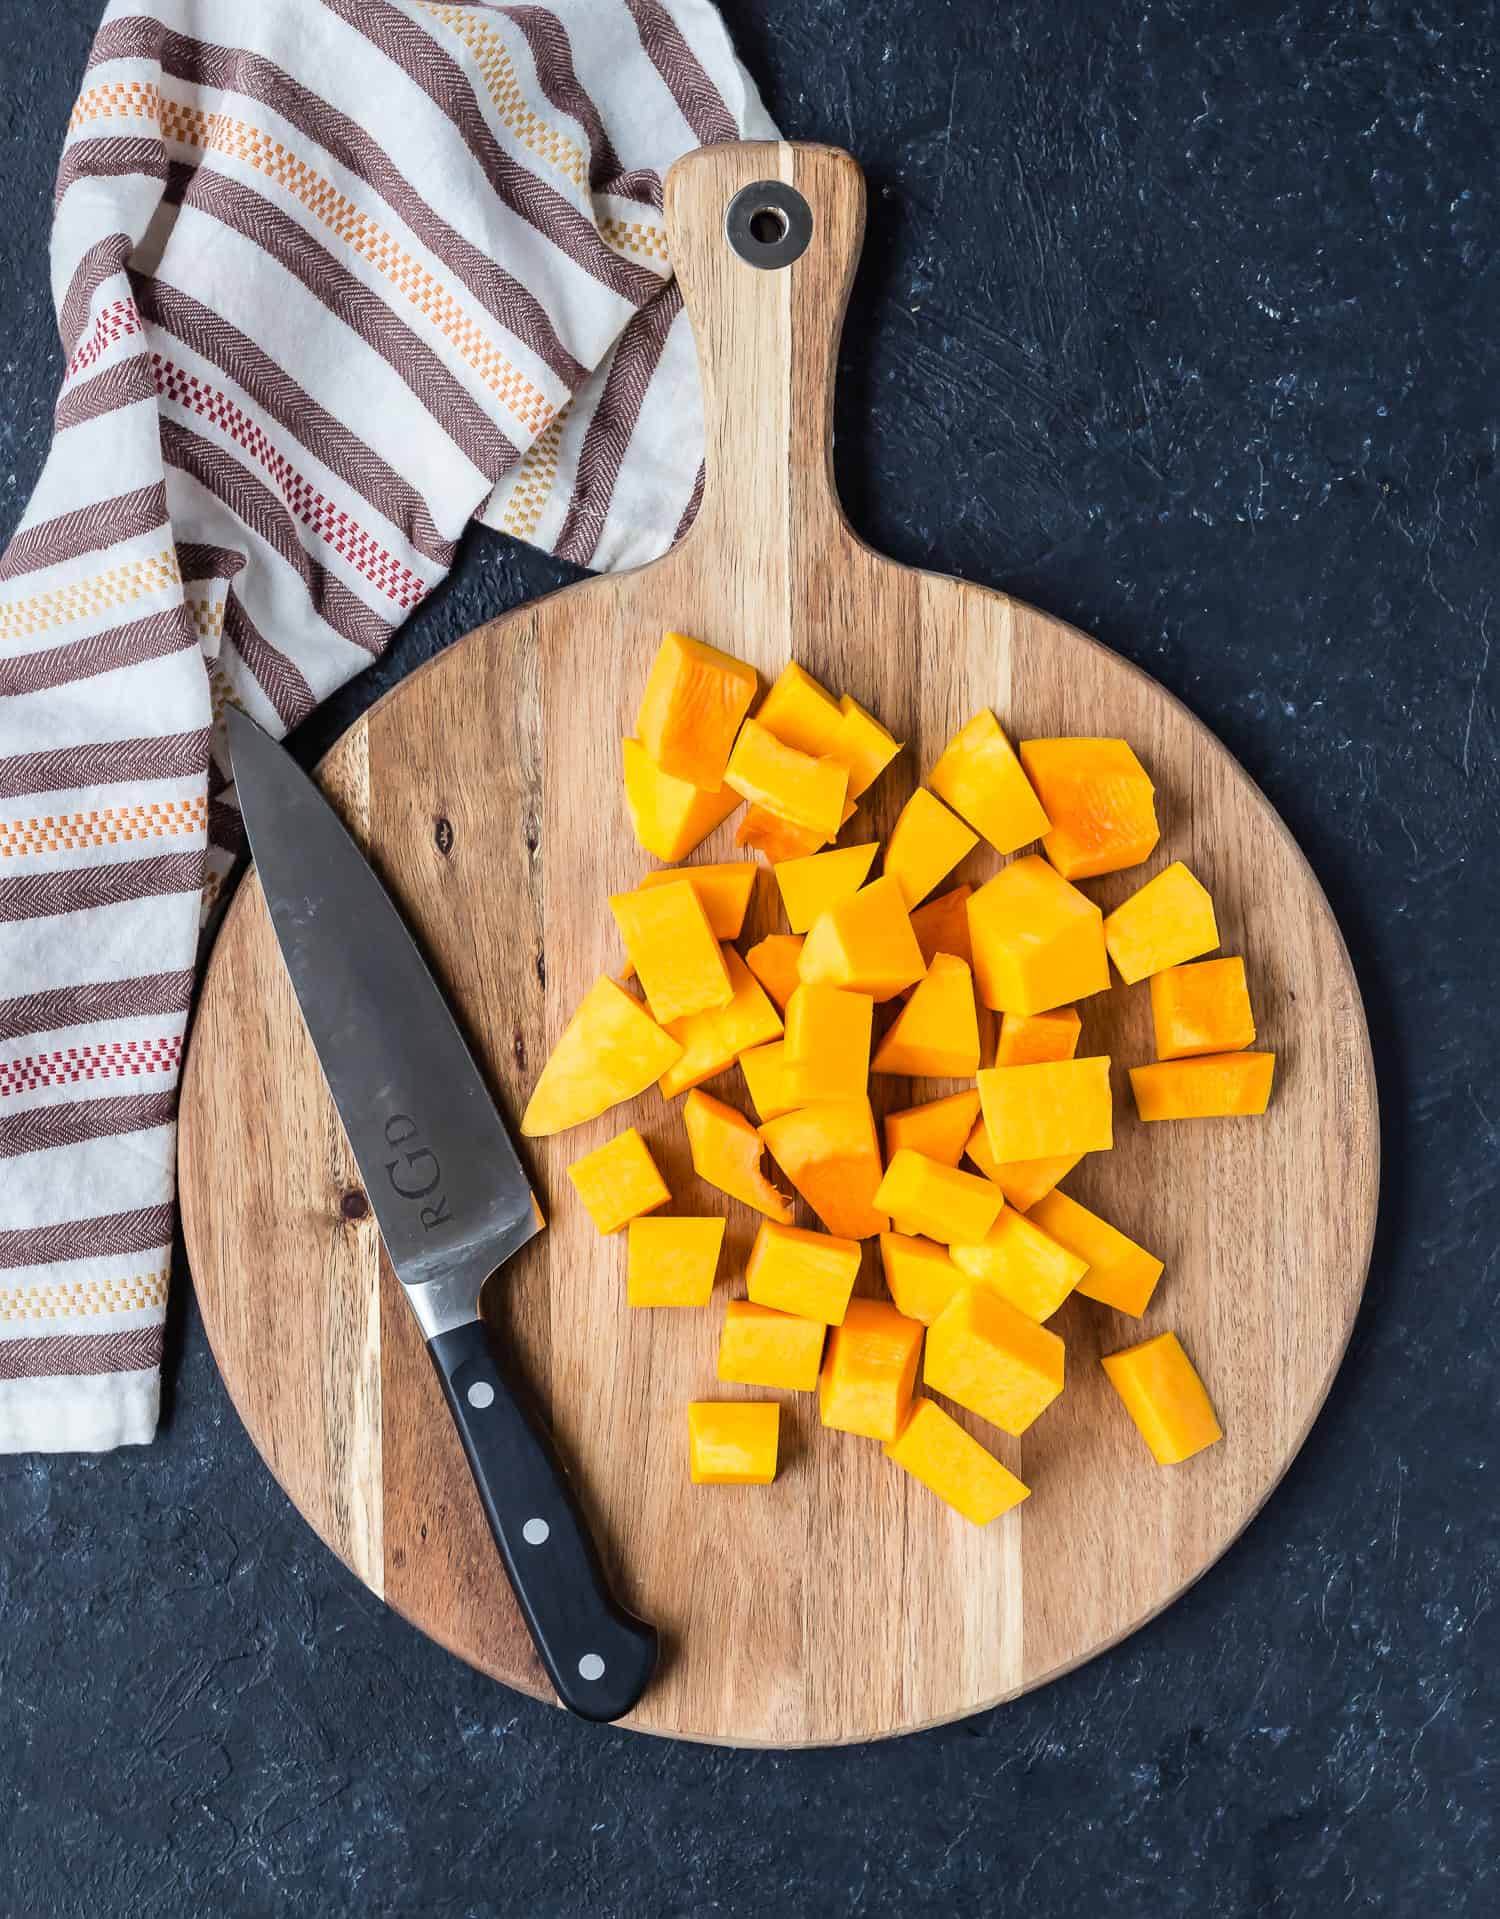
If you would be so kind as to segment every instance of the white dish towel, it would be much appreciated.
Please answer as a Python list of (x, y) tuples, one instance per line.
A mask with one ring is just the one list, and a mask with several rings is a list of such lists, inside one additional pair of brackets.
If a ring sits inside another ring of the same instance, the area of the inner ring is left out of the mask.
[(56, 189), (50, 273), (67, 363), (48, 464), (0, 563), (0, 1450), (93, 1450), (149, 1440), (154, 1432), (172, 1226), (176, 1087), (200, 921), (241, 843), (216, 719), (230, 698), (279, 735), (366, 664), (445, 574), (471, 517), (594, 569), (635, 565), (662, 553), (693, 515), (703, 433), (693, 346), (665, 249), (660, 182), (682, 151), (774, 131), (708, 0), (560, 0), (507, 6), (380, 0), (118, 0), (106, 11), (69, 124)]

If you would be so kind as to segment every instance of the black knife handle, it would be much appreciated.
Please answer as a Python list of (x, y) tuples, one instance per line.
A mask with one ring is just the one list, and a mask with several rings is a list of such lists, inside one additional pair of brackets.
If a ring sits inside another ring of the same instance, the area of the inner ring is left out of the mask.
[(635, 1707), (652, 1676), (658, 1655), (658, 1632), (627, 1611), (610, 1591), (599, 1556), (560, 1459), (519, 1385), (503, 1371), (483, 1321), (476, 1320), (436, 1335), (428, 1341), (493, 1534), (524, 1617), (551, 1682), (564, 1705), (587, 1720), (614, 1721)]

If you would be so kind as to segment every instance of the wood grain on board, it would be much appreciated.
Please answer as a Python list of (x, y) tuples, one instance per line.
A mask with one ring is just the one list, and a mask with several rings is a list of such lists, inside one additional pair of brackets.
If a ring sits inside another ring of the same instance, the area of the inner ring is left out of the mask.
[[(1140, 1126), (1123, 1070), (1152, 1056), (1145, 985), (1085, 1002), (1083, 1048), (1116, 1060), (1117, 1146), (1085, 1162), (1067, 1186), (1165, 1258), (1168, 1272), (1143, 1323), (1076, 1299), (1052, 1323), (1068, 1338), (1068, 1391), (1020, 1442), (964, 1418), (1035, 1490), (1025, 1505), (985, 1531), (970, 1527), (858, 1438), (820, 1430), (812, 1395), (783, 1395), (783, 1470), (772, 1488), (694, 1488), (687, 1481), (685, 1403), (697, 1397), (758, 1395), (714, 1382), (722, 1297), (739, 1292), (755, 1216), (692, 1180), (678, 1110), (655, 1093), (527, 1153), (551, 1225), (485, 1291), (498, 1336), (515, 1340), (586, 1493), (624, 1594), (665, 1632), (664, 1670), (630, 1723), (660, 1733), (769, 1745), (843, 1741), (903, 1731), (980, 1709), (1074, 1666), (1156, 1613), (1216, 1559), (1275, 1487), (1321, 1404), (1348, 1337), (1369, 1260), (1378, 1178), (1375, 1094), (1362, 1008), (1344, 947), (1321, 891), (1281, 822), (1223, 748), (1158, 685), (1075, 630), (999, 593), (897, 566), (863, 547), (844, 522), (831, 482), (830, 407), (837, 338), (863, 223), (863, 181), (849, 157), (827, 149), (767, 145), (710, 148), (681, 161), (668, 182), (669, 234), (703, 361), (708, 455), (704, 505), (690, 537), (653, 567), (576, 586), (480, 628), (401, 684), (331, 751), (321, 776), (409, 917), (507, 1113), (518, 1115), (547, 1051), (590, 982), (622, 961), (605, 899), (646, 866), (624, 813), (619, 756), (660, 631), (672, 625), (728, 648), (771, 676), (790, 658), (861, 701), (909, 744), (846, 828), (845, 841), (885, 835), (913, 785), (963, 719), (990, 704), (1013, 735), (1116, 733), (1132, 741), (1157, 783), (1164, 839), (1147, 866), (1085, 886), (1106, 910), (1172, 858), (1184, 857), (1215, 894), (1225, 952), (1245, 954), (1262, 1038), (1281, 1058), (1273, 1107), (1265, 1120)], [(288, 987), (253, 872), (232, 906), (209, 968), (184, 1086), (180, 1175), (191, 1264), (216, 1358), (253, 1439), (301, 1512), (367, 1585), (444, 1645), (511, 1686), (546, 1693), (417, 1332), (357, 1197), (360, 1185)], [(565, 1180), (566, 1164), (633, 1122), (657, 1149), (679, 1210), (730, 1212), (719, 1296), (707, 1312), (631, 1312), (624, 1303), (624, 1239), (599, 1240)], [(1225, 1442), (1178, 1469), (1157, 1469), (1106, 1384), (1096, 1355), (1171, 1326), (1206, 1377), (1226, 1428)], [(795, 183), (815, 215), (810, 248), (788, 269), (757, 271), (728, 250), (723, 211), (739, 187), (766, 177)], [(877, 1080), (877, 1101), (901, 1106), (943, 1088)], [(775, 886), (765, 874), (746, 930), (775, 927)], [(734, 858), (731, 819), (694, 858)], [(708, 1090), (744, 1105), (737, 1069)], [(960, 875), (982, 877), (997, 862), (978, 853)], [(860, 1286), (879, 1290), (873, 1242)]]

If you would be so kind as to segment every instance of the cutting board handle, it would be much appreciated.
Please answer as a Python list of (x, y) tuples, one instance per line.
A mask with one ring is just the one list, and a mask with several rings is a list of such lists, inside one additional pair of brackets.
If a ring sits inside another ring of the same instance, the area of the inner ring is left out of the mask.
[(706, 436), (704, 495), (694, 531), (705, 546), (714, 543), (728, 564), (739, 550), (763, 573), (768, 550), (796, 539), (849, 539), (832, 475), (832, 401), (839, 337), (863, 234), (865, 197), (863, 175), (850, 155), (834, 148), (791, 143), (736, 143), (702, 148), (680, 159), (666, 177), (665, 204), (668, 245), (695, 335), (702, 378)]

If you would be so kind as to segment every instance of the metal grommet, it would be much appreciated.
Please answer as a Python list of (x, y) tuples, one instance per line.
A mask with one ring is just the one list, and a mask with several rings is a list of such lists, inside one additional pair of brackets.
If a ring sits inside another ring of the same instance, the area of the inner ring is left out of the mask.
[(792, 186), (776, 180), (765, 180), (749, 184), (734, 196), (725, 214), (725, 234), (731, 248), (742, 260), (754, 267), (769, 270), (787, 267), (801, 256), (810, 242), (813, 224), (811, 210), (805, 198)]

